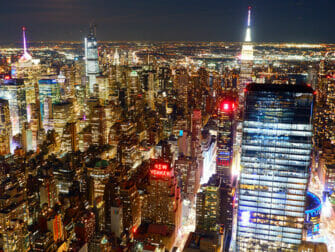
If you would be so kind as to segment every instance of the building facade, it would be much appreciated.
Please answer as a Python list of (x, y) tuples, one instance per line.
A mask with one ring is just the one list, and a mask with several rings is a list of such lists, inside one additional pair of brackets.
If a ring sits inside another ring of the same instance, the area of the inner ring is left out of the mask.
[(95, 28), (91, 27), (89, 35), (85, 38), (85, 50), (86, 70), (86, 76), (88, 77), (89, 93), (91, 96), (94, 92), (94, 85), (97, 83), (96, 78), (99, 73), (98, 52), (98, 48), (95, 31)]
[(311, 152), (313, 92), (312, 88), (304, 85), (283, 85), (261, 84), (249, 84), (247, 88), (244, 119), (241, 162), (242, 168), (239, 187), (239, 198), (236, 251), (292, 251), (296, 251), (302, 239), (307, 187), (309, 175), (310, 159)]

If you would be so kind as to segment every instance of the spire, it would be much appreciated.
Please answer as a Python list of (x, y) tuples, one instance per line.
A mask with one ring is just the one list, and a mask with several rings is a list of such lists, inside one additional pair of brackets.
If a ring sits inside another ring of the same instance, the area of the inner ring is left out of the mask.
[(28, 53), (27, 49), (26, 36), (26, 27), (23, 26), (22, 28), (23, 38), (23, 54), (20, 59), (21, 61), (25, 61), (33, 59), (32, 58), (32, 56)]
[(251, 6), (249, 6), (248, 9), (248, 27), (250, 27), (251, 21)]
[(92, 23), (90, 25), (89, 31), (90, 35), (94, 36), (95, 38), (96, 34), (96, 24)]
[(247, 27), (245, 39), (245, 42), (251, 42), (251, 6), (249, 6), (248, 9), (248, 16)]
[(119, 58), (118, 48), (117, 47), (114, 53), (114, 60), (113, 64), (115, 65), (119, 65), (120, 63), (120, 58), (119, 60), (120, 56)]
[(23, 35), (23, 42), (24, 54), (28, 53), (27, 52), (26, 39), (25, 30), (26, 32), (26, 27), (22, 27)]

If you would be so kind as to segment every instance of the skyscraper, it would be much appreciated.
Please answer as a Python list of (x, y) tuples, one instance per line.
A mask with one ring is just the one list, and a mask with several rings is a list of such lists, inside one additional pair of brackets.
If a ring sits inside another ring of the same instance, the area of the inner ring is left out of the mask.
[(253, 46), (251, 36), (251, 8), (249, 5), (248, 12), (248, 17), (246, 33), (245, 39), (243, 45), (242, 44), (241, 59), (240, 79), (239, 86), (239, 94), (240, 106), (244, 105), (243, 104), (244, 98), (244, 89), (247, 83), (250, 83), (252, 79), (251, 80), (252, 75), (253, 55)]
[(248, 13), (247, 26), (246, 32), (245, 39), (242, 45), (241, 58), (241, 64), (239, 77), (238, 88), (238, 105), (237, 118), (236, 131), (234, 145), (234, 159), (238, 168), (240, 167), (239, 159), (240, 161), (242, 134), (242, 116), (244, 108), (243, 109), (245, 98), (245, 92), (244, 92), (246, 85), (252, 81), (252, 76), (253, 58), (254, 60), (253, 53), (253, 46), (251, 36), (251, 8), (249, 5), (248, 9)]
[(86, 70), (86, 76), (88, 77), (89, 93), (91, 95), (93, 95), (94, 91), (94, 86), (96, 83), (96, 77), (99, 73), (98, 53), (98, 49), (96, 38), (95, 26), (91, 26), (89, 35), (85, 38), (85, 50)]
[(142, 219), (147, 222), (152, 223), (166, 225), (173, 225), (179, 229), (179, 224), (180, 198), (180, 194), (179, 189), (177, 186), (173, 168), (169, 163), (157, 160), (153, 160), (151, 165), (150, 174), (150, 182), (147, 189), (147, 194), (144, 200), (143, 209), (142, 207), (143, 212)]
[(207, 184), (202, 185), (197, 195), (196, 208), (196, 230), (199, 231), (213, 231), (213, 232), (218, 230), (218, 216), (220, 212), (219, 206), (220, 202), (220, 177), (213, 175), (210, 179)]
[(223, 99), (220, 104), (218, 111), (218, 125), (217, 148), (216, 172), (223, 181), (229, 184), (231, 183), (232, 174), (233, 140), (233, 121), (235, 106), (236, 106), (233, 100)]
[(249, 84), (246, 89), (245, 114), (244, 113), (241, 162), (242, 168), (239, 187), (239, 200), (237, 230), (237, 244), (236, 251), (296, 251), (302, 239), (306, 193), (309, 174), (310, 158), (311, 151), (313, 92), (312, 88), (302, 85)]
[[(7, 100), (9, 105), (10, 114), (10, 118), (12, 126), (12, 135), (13, 137), (18, 134), (22, 133), (24, 126), (27, 121), (26, 96), (26, 92), (23, 80), (19, 79), (12, 79), (8, 80), (0, 80), (0, 98)], [(16, 147), (11, 138), (11, 152), (13, 152), (17, 146)]]
[[(47, 102), (47, 98), (51, 98), (51, 104), (54, 104), (60, 102), (60, 89), (59, 84), (56, 79), (55, 79), (49, 78), (51, 79), (41, 79), (38, 81), (39, 87), (39, 97), (40, 103), (41, 119), (43, 123), (44, 119), (46, 122), (49, 118), (45, 119), (45, 115), (49, 116), (52, 115), (52, 108), (49, 106), (45, 106), (46, 100)], [(47, 107), (49, 111), (44, 111)]]
[(10, 154), (10, 143), (12, 134), (11, 123), (10, 118), (9, 105), (8, 101), (0, 98), (0, 155), (5, 155)]

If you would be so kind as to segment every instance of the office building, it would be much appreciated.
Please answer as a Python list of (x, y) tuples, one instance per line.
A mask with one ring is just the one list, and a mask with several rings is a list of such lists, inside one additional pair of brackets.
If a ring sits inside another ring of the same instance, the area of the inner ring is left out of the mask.
[(230, 99), (222, 99), (219, 106), (218, 113), (218, 127), (217, 144), (216, 167), (216, 172), (219, 176), (219, 177), (223, 179), (225, 183), (230, 183), (232, 178), (232, 161), (233, 157), (234, 127), (233, 123), (235, 106), (236, 106), (234, 101)]
[(40, 110), (42, 123), (45, 119), (45, 114), (46, 116), (46, 122), (52, 115), (52, 107), (48, 102), (48, 98), (52, 99), (51, 100), (51, 104), (59, 103), (60, 101), (60, 89), (59, 84), (55, 78), (43, 78), (38, 81), (39, 88), (39, 92)]
[[(12, 130), (12, 135), (13, 137), (18, 134), (21, 134), (25, 124), (27, 121), (27, 116), (26, 95), (25, 88), (23, 80), (19, 79), (10, 79), (8, 80), (0, 80), (0, 98), (3, 99), (8, 100)], [(11, 152), (13, 152), (17, 147), (15, 142), (11, 140)]]
[(90, 29), (89, 35), (85, 38), (85, 53), (86, 75), (88, 78), (88, 92), (90, 96), (94, 95), (94, 87), (97, 83), (96, 77), (98, 76), (100, 69), (99, 71), (98, 52), (98, 47), (97, 43), (96, 36), (95, 26), (91, 26)]
[(288, 251), (296, 251), (301, 243), (303, 234), (307, 187), (309, 175), (311, 148), (312, 127), (313, 89), (305, 85), (248, 84), (243, 125), (243, 136), (241, 162), (242, 168), (239, 186), (239, 198), (236, 246), (236, 251), (271, 251), (275, 250)]
[(218, 224), (218, 216), (220, 209), (219, 204), (220, 206), (220, 180), (217, 176), (213, 175), (210, 179), (207, 184), (201, 186), (200, 190), (197, 194), (196, 207), (196, 230), (199, 232), (213, 232), (217, 231), (219, 227)]
[(152, 223), (167, 225), (179, 226), (179, 220), (181, 207), (180, 202), (180, 193), (176, 183), (176, 179), (174, 175), (174, 170), (168, 162), (163, 162), (159, 160), (153, 160), (150, 171), (150, 182), (147, 188), (147, 195), (144, 200), (144, 203), (142, 209), (142, 220)]
[(10, 115), (9, 106), (8, 100), (0, 99), (0, 155), (5, 155), (10, 154), (10, 144), (12, 133), (12, 127), (10, 119)]
[(327, 245), (325, 243), (311, 242), (304, 241), (299, 247), (298, 250), (298, 252), (328, 252)]

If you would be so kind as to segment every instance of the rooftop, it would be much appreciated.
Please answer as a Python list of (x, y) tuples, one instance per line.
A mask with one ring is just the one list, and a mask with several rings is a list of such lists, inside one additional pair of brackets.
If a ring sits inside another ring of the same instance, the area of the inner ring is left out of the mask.
[(301, 85), (281, 84), (262, 84), (252, 83), (246, 86), (246, 88), (247, 91), (256, 91), (256, 92), (260, 91), (279, 92), (287, 92), (306, 93), (314, 93), (314, 90), (309, 86), (305, 84)]

